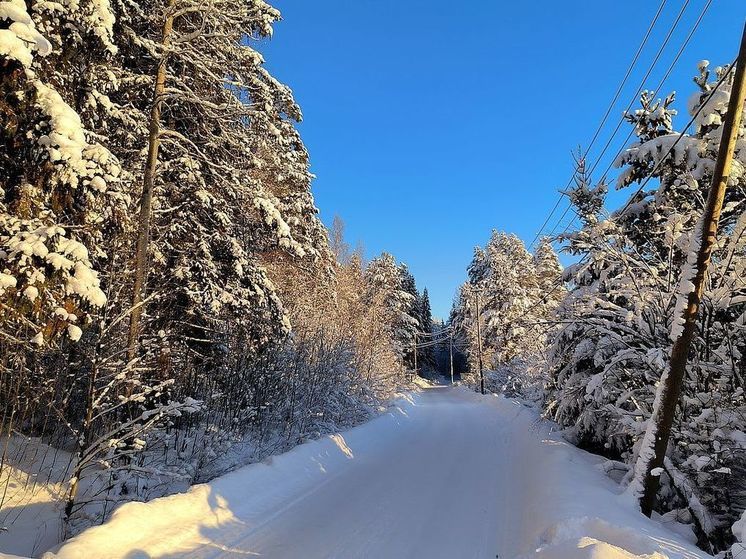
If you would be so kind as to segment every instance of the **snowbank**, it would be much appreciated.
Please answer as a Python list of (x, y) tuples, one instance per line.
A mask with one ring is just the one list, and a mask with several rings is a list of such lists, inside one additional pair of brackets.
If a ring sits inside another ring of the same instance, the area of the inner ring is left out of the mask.
[[(14, 436), (0, 441), (0, 454), (6, 453), (0, 469), (0, 557), (25, 556), (37, 554), (58, 543), (62, 532), (61, 508), (67, 489), (65, 481), (73, 459), (69, 453), (55, 449), (43, 443), (39, 439)], [(2, 556), (3, 552), (15, 555)]]
[[(512, 451), (517, 459), (509, 461), (509, 470), (504, 473), (507, 478), (517, 480), (516, 484), (506, 483), (507, 501), (516, 505), (505, 509), (504, 518), (514, 517), (503, 532), (503, 551), (499, 558), (584, 559), (611, 559), (624, 558), (657, 559), (686, 559), (705, 558), (710, 556), (696, 548), (691, 530), (679, 524), (666, 526), (643, 516), (628, 495), (623, 494), (620, 487), (602, 472), (603, 459), (580, 450), (560, 437), (553, 424), (539, 420), (533, 411), (524, 408), (516, 412)], [(509, 400), (499, 399), (494, 405), (502, 410), (519, 405)]]

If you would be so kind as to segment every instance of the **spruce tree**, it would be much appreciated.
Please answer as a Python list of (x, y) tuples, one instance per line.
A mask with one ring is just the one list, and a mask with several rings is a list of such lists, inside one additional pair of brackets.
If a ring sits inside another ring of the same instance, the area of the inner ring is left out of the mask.
[[(434, 341), (433, 334), (433, 320), (429, 296), (427, 288), (425, 288), (422, 293), (420, 300), (419, 316), (420, 330), (423, 334), (422, 339), (422, 343), (431, 343)], [(422, 361), (423, 370), (431, 370), (435, 368), (434, 346), (426, 346), (421, 349), (418, 359)]]
[(368, 300), (373, 302), (379, 299), (384, 302), (386, 315), (385, 320), (391, 337), (394, 341), (399, 358), (410, 368), (414, 368), (414, 353), (415, 335), (419, 328), (419, 324), (416, 311), (416, 290), (413, 279), (405, 265), (397, 265), (395, 258), (391, 254), (384, 252), (378, 257), (372, 260), (366, 270), (366, 279), (368, 287)]
[(472, 379), (478, 372), (479, 341), (478, 334), (481, 329), (481, 352), (489, 389), (521, 394), (536, 399), (541, 399), (544, 380), (544, 360), (547, 330), (555, 318), (556, 309), (564, 294), (561, 265), (548, 240), (542, 240), (535, 255), (530, 254), (521, 240), (514, 235), (494, 231), (485, 248), (476, 247), (473, 259), (467, 270), (469, 279), (460, 289), (451, 318), (456, 334), (457, 354), (461, 353), (464, 346)]

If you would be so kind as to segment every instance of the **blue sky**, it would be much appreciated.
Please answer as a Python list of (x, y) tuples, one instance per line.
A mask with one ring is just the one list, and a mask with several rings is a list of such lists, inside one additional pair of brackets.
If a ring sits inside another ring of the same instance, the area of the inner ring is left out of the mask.
[[(463, 280), (475, 244), (484, 244), (493, 228), (516, 233), (529, 244), (553, 206), (572, 173), (571, 151), (579, 145), (587, 146), (659, 5), (659, 0), (506, 2), (495, 0), (273, 0), (285, 19), (276, 26), (273, 41), (261, 46), (269, 71), (292, 88), (305, 114), (300, 129), (311, 156), (316, 202), (327, 225), (337, 213), (345, 220), (349, 242), (363, 242), (369, 258), (385, 249), (410, 266), (420, 287), (429, 289), (435, 316), (447, 317), (455, 290)], [(687, 122), (685, 99), (695, 90), (691, 79), (701, 58), (721, 65), (735, 58), (746, 11), (744, 0), (715, 0), (663, 89), (679, 91), (680, 125)], [(669, 0), (590, 158), (605, 144), (686, 0)], [(691, 0), (646, 86), (655, 88), (704, 6), (705, 0)], [(625, 124), (608, 151), (614, 154), (629, 130)], [(609, 154), (598, 168), (606, 169)]]

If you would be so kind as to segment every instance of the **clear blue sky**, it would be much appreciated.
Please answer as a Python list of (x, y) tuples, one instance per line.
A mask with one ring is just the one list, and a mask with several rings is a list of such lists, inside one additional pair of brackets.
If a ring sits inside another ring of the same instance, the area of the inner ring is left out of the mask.
[[(435, 316), (447, 317), (455, 290), (464, 278), (475, 244), (484, 244), (493, 228), (516, 233), (529, 244), (573, 171), (570, 152), (579, 145), (587, 146), (659, 4), (659, 0), (506, 2), (495, 0), (269, 0), (284, 13), (271, 42), (261, 46), (270, 72), (293, 89), (306, 117), (300, 129), (311, 156), (315, 195), (323, 220), (329, 225), (336, 213), (346, 221), (349, 242), (363, 241), (369, 258), (385, 249), (410, 266), (420, 287), (429, 289)], [(707, 58), (715, 65), (729, 62), (735, 57), (746, 12), (745, 0), (715, 0), (664, 89), (679, 91), (680, 125), (687, 122), (685, 99), (695, 90), (691, 81), (697, 61)], [(660, 19), (596, 147), (603, 147), (685, 1), (668, 0)], [(692, 0), (646, 85), (655, 88), (704, 5), (704, 0)], [(625, 124), (609, 151), (614, 154), (629, 130)]]

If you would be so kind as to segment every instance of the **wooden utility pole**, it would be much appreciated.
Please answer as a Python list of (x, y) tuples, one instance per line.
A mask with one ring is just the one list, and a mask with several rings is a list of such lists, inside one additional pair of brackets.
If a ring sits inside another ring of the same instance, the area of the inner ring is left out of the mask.
[(417, 364), (417, 350), (418, 336), (417, 332), (415, 332), (414, 345), (414, 371), (415, 377), (418, 373)]
[(683, 293), (685, 283), (691, 279), (692, 288), (688, 295), (688, 301), (682, 316), (673, 319), (684, 318), (683, 328), (674, 342), (671, 354), (670, 367), (659, 388), (661, 392), (649, 422), (648, 431), (655, 435), (653, 456), (640, 455), (636, 469), (639, 476), (644, 474), (643, 490), (640, 500), (641, 511), (647, 516), (651, 516), (659, 484), (659, 477), (651, 472), (662, 468), (677, 405), (684, 379), (690, 346), (696, 327), (696, 320), (704, 286), (705, 278), (716, 236), (719, 220), (731, 167), (746, 94), (746, 29), (745, 25), (735, 71), (735, 75), (727, 112), (723, 126), (718, 156), (709, 192), (700, 225), (693, 233), (692, 241), (698, 244), (693, 278), (683, 278), (678, 293)]
[(478, 347), (478, 363), (480, 379), (480, 384), (481, 394), (485, 394), (485, 388), (483, 368), (482, 348), (481, 329), (481, 318), (479, 304), (479, 289), (475, 290), (476, 300), (476, 315), (477, 325)]
[(453, 330), (451, 329), (449, 337), (449, 343), (450, 365), (450, 370), (451, 384), (455, 383), (454, 382), (454, 378), (453, 357)]
[(136, 356), (143, 308), (143, 292), (147, 276), (149, 244), (150, 240), (152, 199), (160, 145), (160, 131), (161, 109), (165, 87), (168, 60), (174, 21), (173, 12), (175, 0), (168, 0), (162, 31), (162, 53), (157, 68), (153, 99), (149, 120), (148, 153), (144, 173), (136, 247), (134, 279), (128, 341), (128, 357), (130, 361)]

